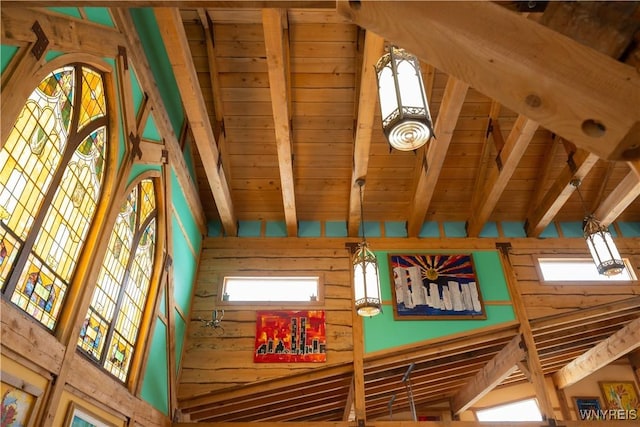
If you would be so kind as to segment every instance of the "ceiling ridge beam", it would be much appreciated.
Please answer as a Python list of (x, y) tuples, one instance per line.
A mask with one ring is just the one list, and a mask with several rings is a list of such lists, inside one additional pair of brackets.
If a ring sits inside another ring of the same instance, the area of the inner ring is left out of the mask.
[(517, 363), (525, 359), (526, 353), (522, 339), (522, 335), (518, 334), (475, 375), (464, 388), (460, 389), (452, 398), (452, 413), (459, 414), (467, 409), (497, 386), (513, 372), (518, 368)]
[(528, 237), (538, 237), (550, 223), (575, 190), (575, 187), (571, 184), (571, 180), (575, 178), (582, 179), (587, 175), (599, 159), (597, 155), (586, 151), (582, 149), (578, 149), (569, 159), (570, 163), (565, 166), (558, 177), (547, 192), (540, 203), (533, 206), (529, 214), (525, 223), (525, 230)]
[(355, 125), (353, 167), (350, 188), (348, 226), (348, 235), (354, 237), (358, 235), (361, 221), (360, 188), (357, 181), (362, 178), (366, 178), (368, 167), (375, 113), (378, 93), (376, 75), (374, 66), (383, 53), (384, 47), (384, 39), (368, 30), (365, 35), (358, 101), (357, 120)]
[(238, 231), (237, 219), (235, 215), (229, 187), (223, 170), (218, 149), (194, 65), (191, 57), (191, 53), (187, 38), (178, 8), (155, 8), (154, 12), (177, 84), (188, 121), (207, 176), (225, 234), (229, 236), (236, 236)]
[(116, 8), (110, 10), (117, 28), (122, 32), (126, 41), (128, 55), (135, 66), (136, 74), (153, 110), (153, 115), (169, 155), (169, 162), (175, 170), (179, 186), (183, 193), (201, 233), (206, 236), (206, 220), (199, 195), (185, 160), (176, 135), (173, 130), (169, 116), (152, 73), (151, 68), (137, 33), (135, 25), (128, 10)]
[(554, 383), (558, 389), (563, 389), (577, 382), (601, 368), (607, 365), (615, 360), (640, 347), (640, 317), (629, 323), (623, 328), (578, 357), (558, 371), (553, 374)]
[(606, 159), (617, 160), (629, 160), (640, 157), (640, 151), (635, 145), (640, 135), (640, 77), (634, 67), (627, 65), (540, 24), (490, 2), (385, 2), (369, 1), (353, 2), (341, 0), (337, 2), (337, 12), (357, 24), (403, 47), (440, 70), (468, 83), (472, 87), (514, 111), (535, 120), (543, 127)]
[(289, 84), (290, 80), (289, 49), (288, 33), (283, 30), (287, 27), (286, 10), (282, 9), (262, 9), (262, 16), (272, 109), (274, 117), (274, 124), (276, 139), (276, 145), (279, 168), (283, 206), (288, 237), (297, 237), (297, 220), (293, 168), (293, 156), (292, 151), (293, 137), (291, 127), (291, 111), (290, 107), (291, 97)]
[(484, 225), (488, 220), (514, 173), (528, 146), (539, 126), (536, 122), (524, 116), (519, 115), (502, 149), (498, 152), (496, 161), (493, 165), (482, 189), (473, 195), (471, 210), (472, 214), (467, 222), (467, 236), (472, 237), (478, 237)]
[(425, 153), (422, 171), (419, 177), (414, 194), (412, 206), (408, 219), (407, 225), (408, 237), (415, 237), (419, 235), (435, 190), (446, 156), (469, 86), (468, 84), (449, 75), (445, 88), (440, 108), (434, 128), (434, 137), (430, 141)]

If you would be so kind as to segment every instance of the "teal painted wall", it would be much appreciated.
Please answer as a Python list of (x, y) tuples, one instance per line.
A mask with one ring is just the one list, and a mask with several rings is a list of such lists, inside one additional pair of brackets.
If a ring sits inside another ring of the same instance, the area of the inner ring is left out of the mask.
[(184, 112), (176, 81), (162, 39), (153, 10), (148, 8), (135, 8), (131, 10), (131, 15), (135, 25), (158, 87), (161, 88), (160, 93), (176, 136), (180, 135), (184, 119)]
[(0, 73), (4, 72), (5, 69), (18, 50), (18, 47), (14, 46), (4, 45), (0, 45)]
[[(371, 318), (364, 318), (364, 332), (365, 352), (369, 353), (407, 345), (423, 341), (471, 331), (516, 320), (512, 305), (506, 304), (511, 301), (500, 260), (498, 251), (473, 251), (472, 254), (482, 297), (487, 318), (482, 320), (406, 320), (398, 321), (394, 320), (392, 305), (384, 305), (382, 314)], [(381, 289), (383, 301), (392, 301), (391, 278), (389, 269), (388, 256), (391, 252), (381, 251), (374, 252), (378, 258)], [(488, 305), (487, 302), (498, 302), (499, 305)], [(410, 253), (421, 253), (415, 250)], [(450, 251), (455, 253), (460, 251)]]
[(149, 354), (153, 356), (149, 358), (144, 375), (141, 393), (141, 397), (165, 415), (169, 415), (168, 391), (168, 374), (169, 370), (167, 352), (167, 326), (157, 317), (155, 324), (151, 346)]

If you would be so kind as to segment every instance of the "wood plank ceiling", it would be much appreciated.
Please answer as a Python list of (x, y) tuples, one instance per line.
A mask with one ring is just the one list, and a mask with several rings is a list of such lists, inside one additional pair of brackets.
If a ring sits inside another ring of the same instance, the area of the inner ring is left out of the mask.
[[(352, 8), (355, 2), (212, 2), (202, 7), (154, 10), (176, 75), (190, 125), (189, 139), (194, 144), (199, 192), (207, 220), (220, 222), (225, 236), (237, 236), (240, 221), (284, 222), (287, 236), (296, 237), (300, 221), (346, 222), (349, 236), (357, 236), (361, 222), (357, 178), (365, 178), (364, 209), (367, 221), (405, 222), (408, 236), (418, 236), (424, 221), (465, 221), (469, 237), (478, 236), (488, 222), (522, 222), (529, 237), (537, 237), (554, 221), (582, 221), (585, 211), (570, 182), (574, 177), (582, 180), (580, 191), (588, 209), (606, 224), (616, 221), (640, 221), (640, 154), (628, 136), (637, 136), (639, 123), (640, 15), (638, 3), (540, 2), (532, 10), (522, 6), (531, 2), (474, 3), (470, 10), (451, 2), (443, 14), (463, 17), (446, 22), (454, 28), (480, 9), (486, 22), (475, 21), (468, 34), (438, 27), (448, 38), (432, 48), (428, 22), (436, 27), (441, 16), (426, 19), (425, 3), (373, 2), (373, 7)], [(517, 326), (509, 326), (489, 334), (417, 349), (407, 355), (365, 361), (366, 408), (369, 419), (388, 415), (390, 398), (395, 395), (394, 409), (409, 407), (401, 377), (412, 363), (415, 401), (432, 403), (455, 397), (462, 385), (508, 345), (518, 345)], [(181, 401), (181, 411), (198, 421), (288, 421), (341, 420), (349, 417), (352, 365), (316, 369), (309, 373)], [(418, 49), (437, 137), (427, 147), (411, 152), (391, 151), (382, 133), (373, 67), (389, 40), (363, 28), (393, 35)], [(551, 374), (637, 317), (638, 299), (579, 318), (548, 319), (531, 325), (545, 374)], [(593, 118), (614, 119), (615, 127), (600, 143), (580, 133), (571, 122), (587, 113)], [(520, 77), (508, 77), (482, 69), (477, 57), (498, 61), (497, 68), (514, 68)], [(519, 29), (508, 36), (487, 34), (488, 25)], [(525, 380), (527, 369), (506, 373), (505, 384)], [(470, 42), (465, 55), (452, 52), (449, 58), (438, 55)], [(523, 106), (512, 103), (513, 96), (532, 89)], [(416, 20), (396, 26), (386, 15)], [(547, 86), (562, 92), (555, 97)], [(608, 90), (613, 100), (603, 99)], [(526, 89), (516, 86), (526, 80)]]
[[(424, 221), (466, 221), (469, 236), (478, 236), (487, 222), (517, 221), (525, 223), (528, 236), (538, 236), (552, 221), (580, 221), (585, 213), (578, 196), (569, 183), (574, 176), (582, 180), (580, 191), (587, 205), (605, 223), (640, 220), (638, 162), (604, 160), (585, 143), (580, 146), (511, 109), (464, 82), (424, 61), (422, 66), (437, 137), (425, 148), (412, 152), (391, 151), (381, 131), (374, 67), (387, 41), (362, 29), (324, 2), (317, 8), (297, 8), (295, 1), (286, 9), (255, 9), (248, 7), (156, 10), (183, 97), (196, 149), (198, 185), (207, 220), (220, 221), (226, 235), (237, 235), (239, 221), (283, 221), (288, 236), (297, 236), (299, 221), (347, 221), (350, 236), (357, 236), (360, 220), (357, 178), (365, 177), (364, 208), (367, 221), (396, 221), (406, 223), (408, 235), (417, 237)], [(561, 37), (560, 49), (580, 47), (635, 74), (633, 84), (638, 83), (638, 18), (635, 3), (612, 6), (550, 4), (544, 12), (519, 13), (514, 10), (519, 3), (506, 3), (507, 9), (488, 4), (484, 10), (512, 23), (535, 21), (573, 34), (582, 44)], [(567, 72), (565, 64), (546, 63), (550, 77)], [(522, 40), (516, 40), (530, 56), (533, 49)], [(627, 113), (615, 111), (636, 118), (637, 102)], [(496, 42), (484, 48), (489, 51), (504, 48)], [(528, 73), (534, 88), (541, 76)], [(638, 102), (637, 89), (628, 96)], [(545, 61), (545, 50), (535, 54)]]

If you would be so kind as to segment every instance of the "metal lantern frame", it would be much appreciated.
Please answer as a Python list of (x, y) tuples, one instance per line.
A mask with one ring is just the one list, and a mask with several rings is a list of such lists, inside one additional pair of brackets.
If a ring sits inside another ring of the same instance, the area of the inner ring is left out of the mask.
[(383, 131), (391, 147), (401, 151), (412, 151), (426, 144), (433, 136), (433, 127), (418, 58), (404, 50), (395, 46), (388, 46), (387, 52), (379, 59), (375, 66), (382, 119), (382, 125)]
[(582, 224), (583, 234), (593, 260), (599, 274), (607, 276), (613, 276), (621, 273), (625, 267), (608, 227), (603, 226), (600, 222), (593, 214), (587, 213), (586, 206), (578, 187), (581, 185), (581, 179), (573, 178), (570, 183), (576, 190), (585, 211), (585, 217)]
[(613, 240), (612, 236), (607, 227), (605, 227), (592, 215), (588, 215), (583, 222), (583, 233), (588, 247), (599, 274), (609, 276), (620, 274), (625, 267), (624, 263)]
[(363, 240), (358, 245), (353, 258), (353, 270), (355, 301), (355, 307), (358, 315), (365, 317), (372, 317), (382, 312), (382, 304), (380, 286), (378, 262), (374, 253), (370, 250), (366, 241), (363, 211), (363, 201), (362, 188), (364, 184), (364, 179), (359, 179), (355, 182), (359, 185), (360, 197), (361, 219), (362, 236)]

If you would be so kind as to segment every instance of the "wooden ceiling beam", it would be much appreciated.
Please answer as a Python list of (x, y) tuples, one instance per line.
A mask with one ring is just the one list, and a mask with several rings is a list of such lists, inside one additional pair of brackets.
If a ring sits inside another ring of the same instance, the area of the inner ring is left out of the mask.
[(425, 153), (422, 170), (414, 194), (412, 206), (408, 219), (407, 228), (409, 237), (418, 237), (434, 193), (459, 116), (469, 87), (467, 83), (450, 76), (447, 81), (439, 112), (434, 127), (434, 137), (430, 141)]
[(553, 375), (554, 383), (558, 389), (563, 389), (577, 382), (601, 368), (607, 365), (615, 360), (640, 347), (640, 317), (626, 325), (626, 326), (580, 356), (564, 367)]
[(289, 43), (287, 32), (283, 30), (288, 26), (286, 16), (286, 10), (280, 9), (262, 9), (262, 15), (272, 109), (273, 111), (277, 153), (285, 220), (288, 237), (297, 237), (297, 216), (296, 212), (292, 148), (293, 138), (291, 126), (291, 111), (290, 107), (291, 97), (289, 84), (290, 80)]
[(179, 143), (172, 126), (158, 87), (153, 76), (151, 68), (129, 12), (125, 9), (113, 9), (111, 12), (115, 23), (124, 36), (128, 54), (136, 65), (136, 75), (144, 89), (153, 110), (154, 119), (163, 138), (169, 155), (169, 162), (174, 169), (181, 190), (185, 197), (200, 232), (206, 235), (206, 220), (200, 199), (196, 188), (191, 176)]
[(634, 171), (630, 171), (609, 195), (605, 199), (594, 212), (594, 216), (599, 219), (604, 226), (608, 226), (635, 200), (640, 196), (640, 180)]
[(528, 237), (538, 237), (550, 223), (575, 190), (570, 181), (575, 178), (582, 179), (587, 175), (599, 159), (596, 155), (579, 148), (570, 158), (568, 163), (563, 169), (558, 177), (547, 192), (540, 203), (533, 206), (525, 223), (525, 230)]
[(437, 68), (461, 80), (507, 107), (535, 121), (579, 146), (605, 159), (618, 160), (640, 158), (640, 151), (636, 145), (640, 135), (640, 76), (635, 69), (535, 22), (490, 2), (390, 2), (368, 1), (353, 2), (340, 0), (337, 5), (338, 12), (355, 23), (401, 46)]
[(452, 398), (452, 410), (454, 414), (459, 414), (467, 409), (485, 395), (498, 385), (514, 371), (518, 368), (516, 364), (526, 358), (526, 353), (522, 340), (522, 336), (518, 334), (473, 377), (465, 387), (459, 390)]
[(357, 182), (361, 178), (366, 179), (370, 154), (371, 140), (378, 94), (376, 76), (374, 66), (383, 53), (384, 45), (384, 39), (367, 30), (365, 37), (360, 80), (360, 88), (358, 98), (358, 112), (355, 127), (353, 168), (349, 200), (348, 235), (353, 237), (358, 236), (361, 221), (360, 198), (360, 187)]
[(238, 227), (230, 192), (224, 172), (215, 138), (197, 75), (191, 56), (191, 52), (179, 10), (175, 8), (156, 8), (154, 11), (170, 63), (171, 63), (187, 118), (210, 185), (224, 231), (227, 236), (237, 236)]
[(471, 210), (472, 214), (467, 223), (467, 236), (472, 237), (478, 237), (484, 225), (489, 219), (509, 181), (512, 177), (530, 142), (539, 126), (539, 124), (521, 115), (517, 119), (503, 147), (498, 153), (496, 160), (492, 166), (481, 190), (473, 195)]

